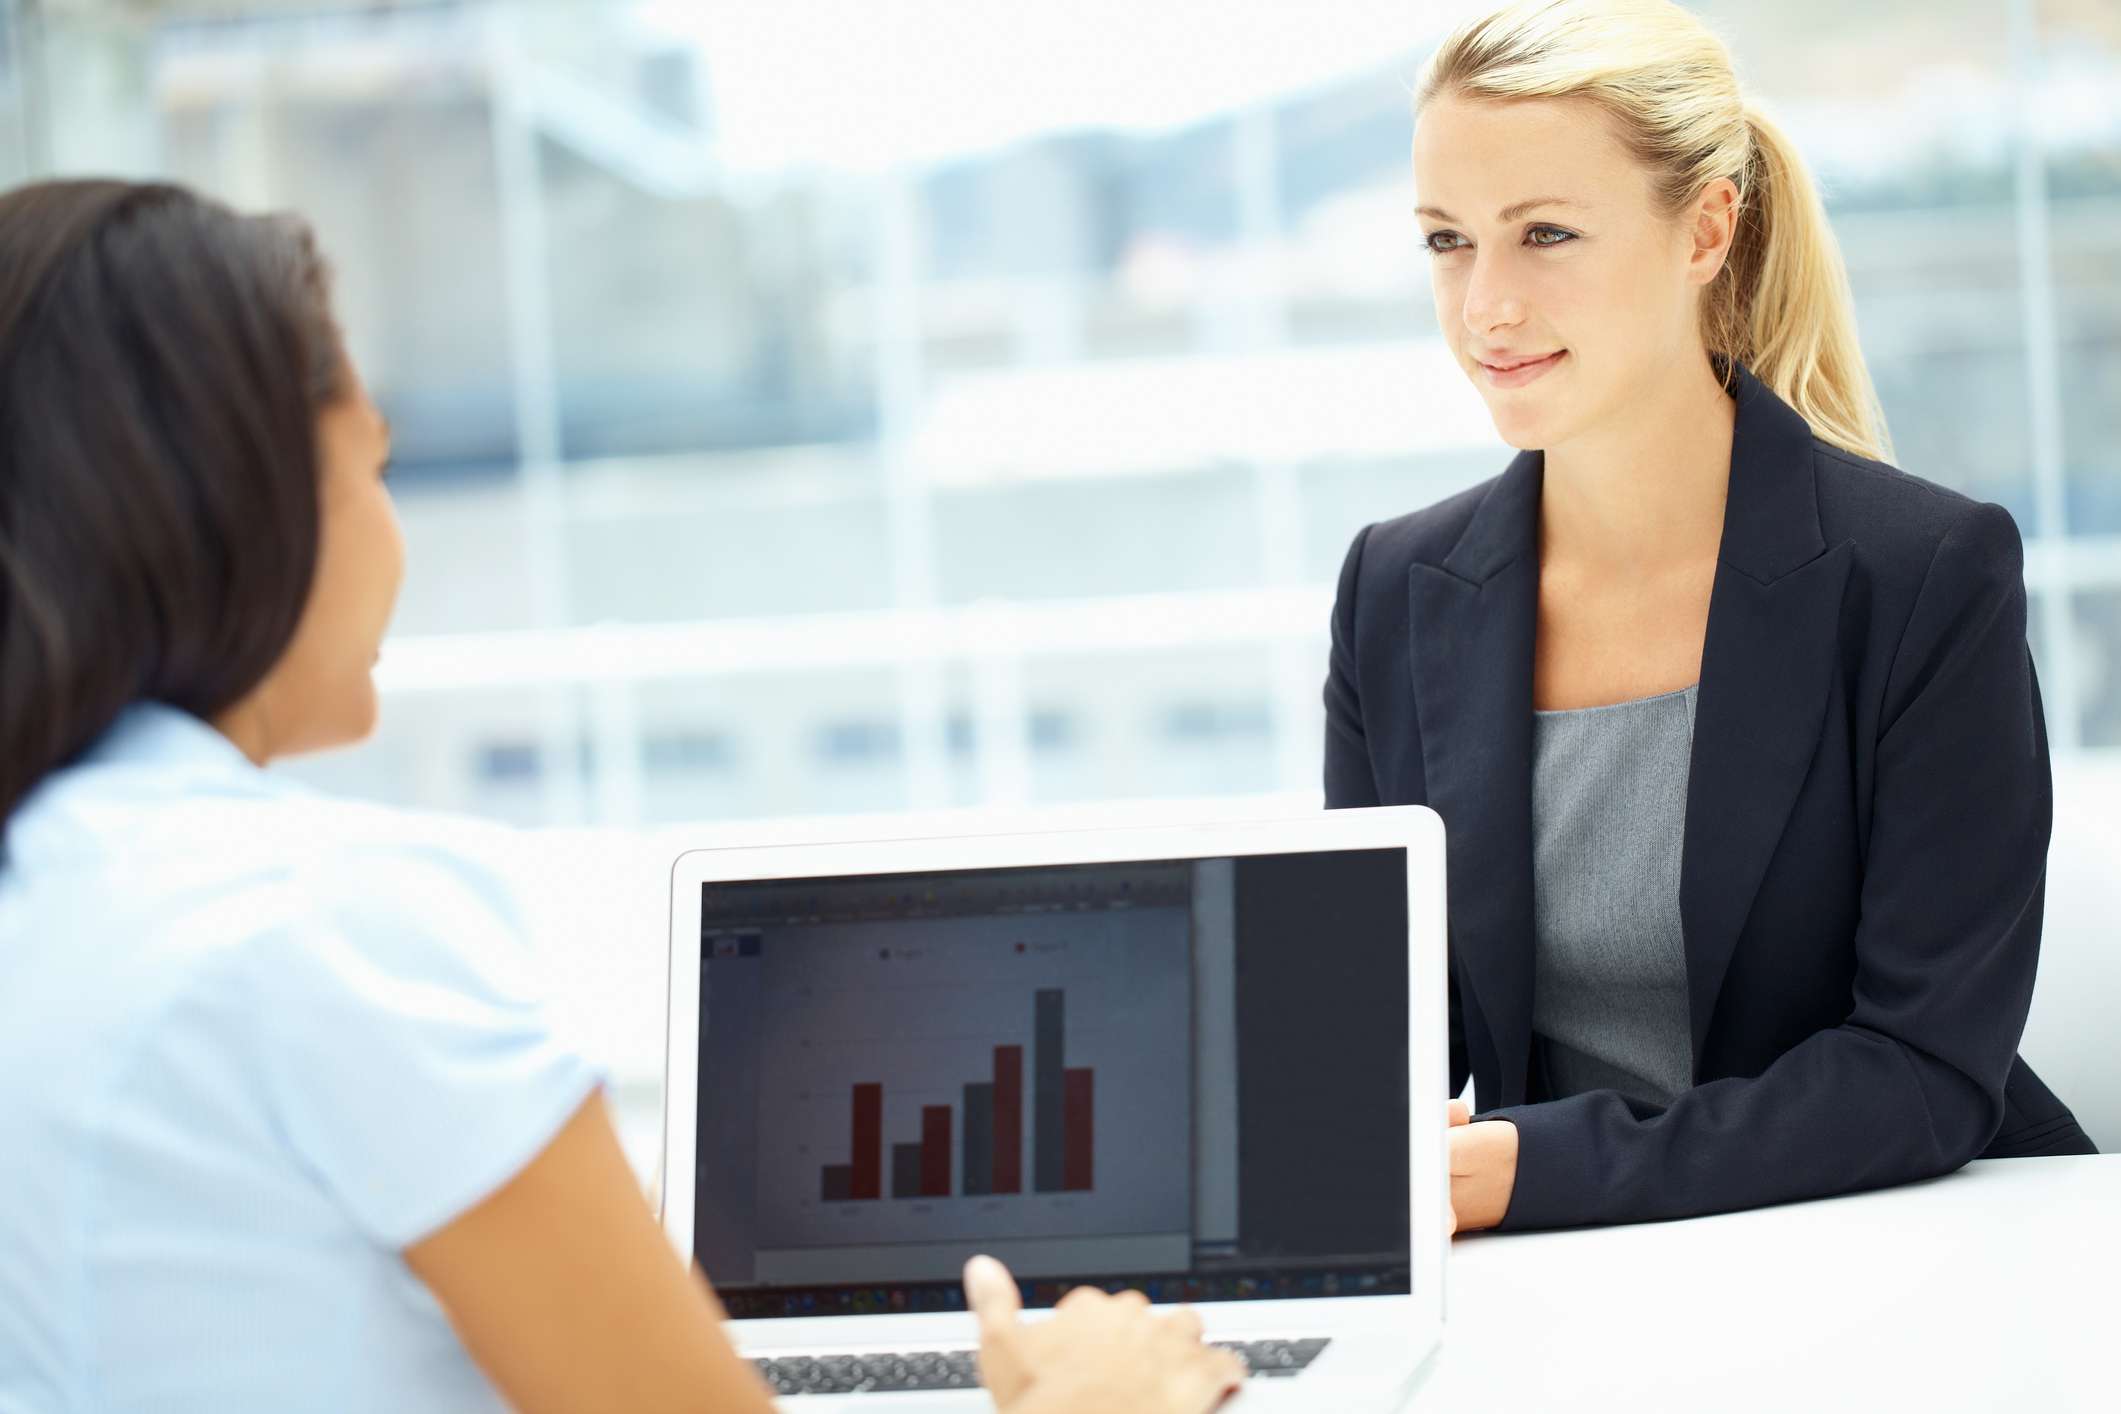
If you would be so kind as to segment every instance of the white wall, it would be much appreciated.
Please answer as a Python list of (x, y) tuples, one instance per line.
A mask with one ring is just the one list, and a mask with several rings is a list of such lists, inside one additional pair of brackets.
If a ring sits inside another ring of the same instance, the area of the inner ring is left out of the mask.
[(2095, 1143), (2107, 1152), (2121, 1152), (2121, 762), (2077, 762), (2056, 768), (2056, 819), (2050, 852), (2046, 918), (2039, 977), (2021, 1054), (2072, 1109)]

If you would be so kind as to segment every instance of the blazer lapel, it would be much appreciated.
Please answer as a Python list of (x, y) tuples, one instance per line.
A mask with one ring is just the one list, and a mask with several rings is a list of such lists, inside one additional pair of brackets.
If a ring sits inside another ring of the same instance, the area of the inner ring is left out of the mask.
[(1457, 845), (1446, 851), (1454, 957), (1497, 1046), (1502, 1094), (1481, 1099), (1484, 1108), (1523, 1101), (1530, 1048), (1534, 925), (1530, 820), (1531, 693), (1538, 592), (1537, 523), (1544, 456), (1521, 452), (1482, 503), (1458, 543), (1439, 565), (1417, 563), (1410, 572), (1410, 629), (1414, 696), (1428, 796)]
[(1692, 1050), (1697, 1072), (1712, 1014), (1735, 944), (1816, 751), (1826, 707), (1850, 556), (1849, 542), (1827, 549), (1818, 520), (1810, 429), (1801, 417), (1738, 363), (1732, 366), (1737, 407), (1725, 521), (1708, 617), (1687, 796), (1680, 901), (1688, 973)]
[[(1826, 547), (1817, 516), (1810, 427), (1742, 364), (1727, 365), (1737, 405), (1726, 514), (1704, 645), (1684, 831), (1680, 905), (1688, 971), (1692, 1049), (1696, 1068), (1730, 957), (1816, 749), (1824, 719), (1851, 546)], [(1447, 855), (1455, 959), (1495, 1042), (1503, 1106), (1524, 1101), (1531, 1045), (1534, 933), (1530, 792), (1533, 655), (1537, 629), (1539, 504), (1544, 462), (1540, 451), (1518, 454), (1441, 564), (1417, 563), (1410, 573), (1410, 663), (1428, 799), (1458, 843)]]

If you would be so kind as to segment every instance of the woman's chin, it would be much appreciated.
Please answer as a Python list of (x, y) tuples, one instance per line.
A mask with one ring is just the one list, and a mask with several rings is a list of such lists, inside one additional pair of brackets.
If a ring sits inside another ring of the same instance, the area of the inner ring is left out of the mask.
[(379, 696), (371, 678), (364, 674), (357, 683), (350, 684), (335, 696), (328, 712), (321, 712), (297, 730), (288, 732), (282, 742), (275, 743), (274, 758), (304, 756), (343, 749), (361, 744), (374, 736), (381, 715)]
[(1502, 440), (1517, 450), (1539, 450), (1554, 447), (1575, 423), (1575, 419), (1565, 416), (1562, 409), (1554, 407), (1536, 407), (1492, 401), (1489, 405), (1492, 424)]
[(1538, 450), (1550, 444), (1543, 420), (1517, 414), (1493, 416), (1491, 420), (1498, 434), (1505, 443), (1517, 450)]
[(350, 746), (365, 742), (374, 735), (380, 720), (380, 697), (371, 674), (364, 674), (348, 705), (347, 735), (338, 745)]

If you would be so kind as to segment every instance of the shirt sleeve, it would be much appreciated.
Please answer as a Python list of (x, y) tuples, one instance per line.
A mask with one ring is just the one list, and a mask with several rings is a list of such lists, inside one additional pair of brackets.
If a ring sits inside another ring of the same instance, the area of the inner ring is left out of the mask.
[(531, 948), (502, 886), (476, 866), (437, 847), (371, 847), (334, 852), (302, 879), (302, 893), (316, 905), (304, 926), (264, 943), (269, 951), (249, 969), (270, 1105), (296, 1154), (366, 1234), (399, 1250), (440, 1228), (515, 1177), (603, 1082), (606, 1075), (561, 1036), (545, 998)]

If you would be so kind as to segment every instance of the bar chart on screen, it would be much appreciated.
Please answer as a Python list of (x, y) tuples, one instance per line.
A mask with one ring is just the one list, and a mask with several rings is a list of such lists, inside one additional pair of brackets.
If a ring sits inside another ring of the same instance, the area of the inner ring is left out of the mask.
[(1098, 914), (1013, 915), (811, 927), (776, 937), (769, 947), (761, 1074), (757, 1189), (763, 1240), (773, 1245), (922, 1242), (977, 1236), (1058, 1236), (1183, 1230), (1189, 1217), (1191, 1105), (1190, 916), (1186, 910), (1147, 908)]
[[(994, 1196), (1023, 1193), (1024, 1048), (1020, 1045), (996, 1045), (989, 1077), (963, 1085), (962, 1106), (922, 1105), (920, 1138), (913, 1143), (890, 1143), (889, 1196), (894, 1199)], [(1034, 1056), (1032, 1089), (1034, 1192), (1092, 1191), (1095, 1166), (1095, 1068), (1065, 1066), (1065, 989), (1053, 988), (1034, 993)], [(876, 1201), (885, 1197), (882, 1131), (883, 1084), (863, 1081), (850, 1087), (849, 1163), (824, 1165), (819, 1176), (822, 1202)], [(954, 1124), (962, 1133), (957, 1187), (952, 1187), (952, 1136)]]

